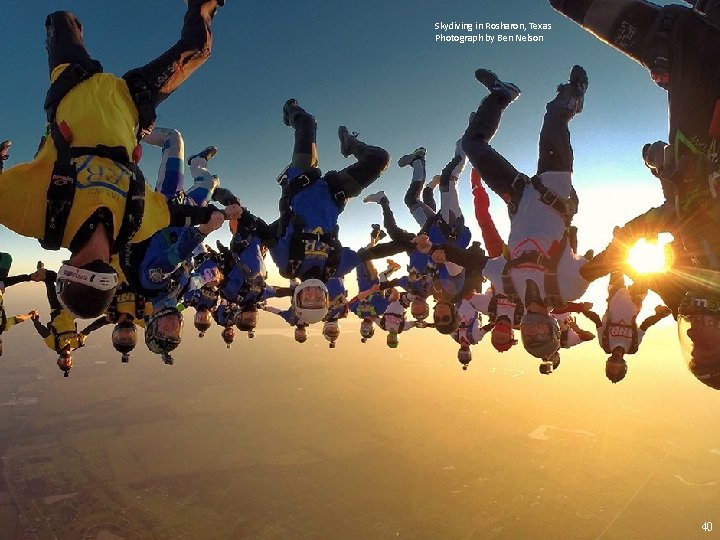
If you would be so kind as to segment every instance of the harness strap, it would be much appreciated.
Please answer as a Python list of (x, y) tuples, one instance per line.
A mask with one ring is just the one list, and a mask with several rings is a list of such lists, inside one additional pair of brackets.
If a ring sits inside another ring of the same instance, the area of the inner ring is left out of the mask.
[(519, 256), (506, 262), (502, 272), (503, 293), (513, 303), (520, 304), (521, 300), (518, 295), (510, 275), (510, 270), (522, 264), (533, 264), (543, 267), (545, 295), (544, 301), (547, 307), (562, 307), (565, 303), (560, 294), (557, 272), (558, 263), (565, 249), (568, 239), (568, 230), (566, 229), (561, 240), (558, 245), (556, 250), (548, 257), (547, 257), (536, 251), (525, 252)]
[(658, 27), (656, 32), (657, 40), (657, 44), (654, 51), (655, 57), (652, 63), (649, 67), (651, 77), (655, 83), (663, 89), (668, 90), (670, 83), (670, 39), (672, 30), (676, 21), (676, 14), (671, 10), (664, 9), (663, 13), (660, 17)]
[(67, 93), (80, 83), (88, 79), (94, 75), (103, 71), (102, 65), (97, 60), (84, 60), (77, 63), (69, 65), (55, 80), (50, 86), (46, 95), (44, 106), (46, 112), (48, 124), (54, 123), (57, 109), (60, 103)]
[(138, 70), (132, 70), (123, 76), (131, 96), (138, 112), (138, 129), (136, 135), (138, 141), (142, 140), (145, 136), (151, 132), (155, 124), (157, 118), (156, 111), (156, 106), (153, 95), (145, 79)]
[[(500, 299), (510, 299), (505, 295), (494, 294), (489, 303), (488, 310), (490, 322), (495, 323), (497, 320), (498, 315), (497, 310), (498, 303)], [(525, 310), (521, 303), (514, 303), (515, 307), (513, 315), (512, 324), (517, 327), (520, 323)]]
[(627, 354), (633, 354), (637, 352), (638, 348), (638, 330), (637, 325), (631, 325), (615, 323), (607, 323), (601, 337), (601, 343), (603, 350), (610, 355), (613, 352), (610, 348), (610, 337), (609, 332), (611, 327), (622, 328), (627, 328), (631, 329), (631, 343), (630, 350), (626, 351)]

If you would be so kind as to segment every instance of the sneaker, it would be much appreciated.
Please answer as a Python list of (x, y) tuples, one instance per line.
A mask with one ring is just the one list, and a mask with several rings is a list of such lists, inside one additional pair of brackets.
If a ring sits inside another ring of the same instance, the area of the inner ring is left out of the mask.
[(383, 230), (379, 224), (372, 224), (372, 228), (370, 236), (372, 241), (376, 242), (386, 237), (387, 233)]
[(424, 159), (426, 154), (426, 149), (423, 147), (419, 147), (409, 154), (402, 156), (397, 162), (399, 167), (404, 167), (410, 165), (417, 159)]
[(566, 108), (574, 114), (578, 114), (582, 112), (584, 103), (584, 96), (588, 86), (588, 78), (586, 72), (581, 66), (575, 65), (571, 70), (569, 81), (570, 82), (558, 85), (557, 90), (558, 93), (556, 99)]
[(36, 265), (36, 269), (39, 270), (44, 269), (44, 263), (42, 261), (38, 261)]
[(482, 84), (492, 93), (499, 93), (503, 95), (511, 102), (515, 100), (521, 93), (520, 89), (514, 84), (501, 81), (494, 72), (482, 68), (475, 71), (475, 78)]
[(0, 143), (0, 159), (5, 160), (9, 159), (9, 150), (12, 144), (12, 140), (5, 140), (1, 142)]
[(202, 158), (208, 161), (216, 155), (218, 151), (217, 147), (213, 146), (208, 146), (197, 154), (191, 155), (187, 160), (188, 165), (191, 165), (191, 161), (196, 158)]
[(290, 127), (289, 109), (293, 107), (298, 107), (298, 101), (292, 98), (287, 100), (283, 107), (283, 122), (286, 126)]
[(352, 153), (352, 147), (355, 145), (358, 134), (357, 132), (349, 132), (346, 126), (340, 126), (338, 129), (338, 136), (340, 140), (340, 152), (345, 158), (349, 157)]
[(373, 194), (366, 196), (363, 200), (364, 203), (376, 203), (380, 204), (384, 200), (388, 200), (388, 199), (384, 191), (380, 191)]

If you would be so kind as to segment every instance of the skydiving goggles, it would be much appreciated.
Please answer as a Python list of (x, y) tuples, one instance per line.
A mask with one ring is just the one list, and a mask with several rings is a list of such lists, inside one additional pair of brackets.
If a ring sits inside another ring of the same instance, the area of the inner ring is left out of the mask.
[(102, 291), (106, 291), (114, 289), (118, 284), (118, 278), (116, 274), (97, 272), (81, 268), (66, 264), (63, 264), (57, 272), (56, 291), (59, 295), (67, 283), (78, 283)]

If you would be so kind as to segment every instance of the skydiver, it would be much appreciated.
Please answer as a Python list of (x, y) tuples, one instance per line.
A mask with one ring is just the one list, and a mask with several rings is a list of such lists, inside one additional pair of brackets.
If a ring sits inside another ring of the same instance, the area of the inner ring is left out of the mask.
[(649, 316), (639, 326), (636, 320), (648, 291), (647, 286), (638, 281), (628, 287), (625, 283), (625, 278), (620, 271), (611, 272), (608, 288), (607, 309), (601, 320), (596, 313), (589, 310), (582, 312), (594, 322), (598, 330), (598, 339), (603, 350), (611, 356), (606, 360), (605, 372), (607, 377), (613, 384), (621, 381), (627, 373), (627, 365), (624, 354), (636, 354), (647, 329), (672, 313), (668, 306), (660, 305), (656, 306), (654, 315)]
[(39, 314), (35, 311), (31, 317), (35, 329), (49, 348), (58, 354), (57, 364), (66, 377), (72, 365), (72, 352), (85, 345), (86, 335), (78, 331), (76, 320), (72, 313), (63, 307), (60, 302), (56, 290), (57, 274), (53, 271), (45, 269), (42, 262), (38, 262), (36, 273), (39, 279), (45, 283), (47, 297), (50, 308), (50, 321), (44, 325), (40, 322)]
[(388, 165), (389, 157), (385, 150), (361, 142), (342, 125), (338, 130), (341, 154), (345, 157), (355, 156), (357, 162), (340, 171), (331, 171), (323, 175), (318, 167), (316, 140), (316, 119), (298, 105), (297, 100), (289, 99), (283, 107), (283, 122), (295, 131), (292, 161), (278, 180), (282, 187), (281, 212), (276, 239), (265, 239), (274, 261), (285, 279), (299, 278), (302, 282), (296, 287), (293, 304), (301, 320), (307, 324), (322, 321), (328, 309), (326, 281), (334, 276), (343, 276), (357, 266), (360, 260), (356, 252), (341, 246), (338, 237), (337, 220), (348, 199), (356, 196), (382, 174)]
[[(53, 12), (45, 21), (51, 86), (45, 103), (49, 130), (33, 161), (16, 165), (4, 171), (0, 179), (0, 222), (18, 234), (39, 239), (46, 249), (68, 248), (71, 252), (70, 260), (58, 271), (58, 298), (62, 306), (78, 317), (96, 317), (102, 314), (112, 298), (118, 282), (116, 272), (110, 264), (110, 257), (126, 243), (144, 241), (156, 231), (169, 225), (208, 222), (210, 212), (169, 204), (161, 194), (152, 191), (136, 164), (138, 141), (151, 129), (156, 117), (155, 109), (209, 57), (212, 43), (210, 23), (223, 0), (189, 0), (179, 41), (159, 57), (142, 67), (129, 71), (121, 78), (102, 72), (102, 65), (90, 57), (84, 45), (82, 24), (71, 12)], [(82, 189), (92, 183), (93, 189)], [(231, 215), (240, 209), (229, 209)], [(101, 167), (104, 175), (96, 175)]]
[(585, 267), (589, 259), (577, 256), (572, 248), (570, 222), (577, 209), (578, 199), (572, 184), (573, 155), (567, 122), (582, 111), (589, 79), (582, 67), (573, 66), (568, 83), (559, 84), (556, 97), (548, 103), (540, 135), (537, 174), (531, 178), (520, 173), (490, 146), (489, 142), (497, 130), (504, 109), (520, 95), (519, 87), (502, 81), (488, 69), (477, 69), (475, 78), (490, 91), (471, 118), (463, 139), (463, 147), (473, 165), (488, 186), (508, 204), (511, 220), (508, 248), (509, 260), (502, 256), (489, 259), (483, 271), (498, 293), (523, 302), (526, 312), (520, 325), (523, 344), (530, 354), (541, 359), (549, 359), (560, 347), (560, 333), (557, 323), (548, 313), (553, 307), (578, 298), (585, 292), (590, 281), (603, 273), (597, 271), (598, 262), (594, 267)]
[[(720, 49), (720, 2), (713, 0), (687, 1), (693, 8), (677, 5), (659, 6), (643, 0), (616, 0), (612, 2), (569, 0), (550, 0), (551, 5), (607, 43), (650, 70), (651, 78), (668, 93), (669, 144), (660, 141), (643, 147), (643, 159), (662, 185), (665, 203), (632, 220), (622, 230), (618, 240), (628, 245), (641, 237), (653, 236), (659, 232), (671, 232), (676, 239), (672, 244), (675, 260), (670, 271), (651, 280), (650, 288), (658, 293), (679, 321), (678, 328), (686, 357), (692, 354), (708, 358), (714, 354), (720, 365), (720, 339), (715, 343), (703, 338), (701, 346), (709, 349), (701, 352), (687, 337), (688, 318), (679, 316), (680, 305), (694, 304), (694, 299), (720, 297), (717, 273), (720, 267), (720, 206), (717, 195), (717, 176), (720, 170), (716, 156), (720, 131), (720, 112), (717, 89), (720, 84), (720, 70), (714, 68)], [(704, 282), (696, 277), (698, 273), (703, 274)]]
[(195, 227), (168, 227), (157, 232), (144, 242), (140, 243), (127, 244), (120, 258), (121, 267), (132, 289), (152, 302), (153, 311), (146, 319), (145, 342), (149, 350), (162, 356), (165, 363), (172, 364), (170, 353), (180, 344), (183, 318), (178, 306), (183, 295), (188, 289), (202, 287), (206, 278), (215, 279), (216, 273), (206, 276), (191, 276), (188, 261), (196, 247), (201, 244), (207, 235), (221, 227), (225, 218), (221, 212), (213, 211), (209, 222)]

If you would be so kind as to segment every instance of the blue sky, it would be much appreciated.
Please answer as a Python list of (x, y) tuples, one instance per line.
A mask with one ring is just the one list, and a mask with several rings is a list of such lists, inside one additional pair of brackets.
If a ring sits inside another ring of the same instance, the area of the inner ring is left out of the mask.
[[(523, 172), (535, 173), (537, 139), (545, 102), (553, 97), (555, 85), (566, 80), (571, 65), (583, 64), (591, 80), (584, 113), (571, 124), (576, 160), (575, 184), (581, 200), (578, 218), (581, 249), (604, 247), (614, 226), (660, 202), (660, 189), (641, 164), (640, 149), (644, 143), (667, 137), (666, 94), (654, 85), (645, 71), (551, 9), (546, 0), (381, 2), (376, 0), (354, 3), (323, 0), (296, 5), (278, 1), (260, 2), (229, 0), (214, 21), (214, 47), (211, 59), (159, 108), (159, 125), (180, 129), (185, 138), (187, 154), (214, 143), (221, 151), (211, 164), (225, 186), (235, 191), (252, 211), (271, 220), (275, 217), (278, 189), (273, 180), (290, 158), (293, 132), (281, 123), (281, 106), (291, 96), (319, 119), (318, 142), (322, 170), (339, 169), (350, 163), (338, 153), (337, 126), (345, 124), (367, 142), (386, 147), (393, 159), (392, 165), (370, 190), (385, 189), (397, 208), (401, 226), (415, 227), (401, 203), (410, 172), (395, 165), (397, 158), (421, 145), (428, 149), (428, 174), (439, 173), (466, 125), (468, 114), (486, 93), (472, 77), (476, 67), (487, 67), (521, 87), (523, 95), (508, 111), (493, 145)], [(108, 71), (121, 74), (154, 58), (177, 39), (185, 6), (181, 0), (104, 2), (72, 1), (65, 2), (5, 0), (1, 22), (3, 69), (0, 88), (4, 106), (0, 111), (0, 137), (14, 140), (10, 164), (31, 159), (44, 126), (42, 104), (47, 87), (47, 64), (44, 46), (44, 17), (59, 8), (75, 12), (84, 24), (87, 49)], [(467, 22), (550, 23), (541, 43), (436, 43), (435, 22)], [(370, 221), (379, 221), (379, 209), (353, 200), (341, 218), (341, 239), (349, 246), (364, 245)], [(59, 262), (66, 252), (43, 253), (35, 240), (21, 239), (6, 230), (0, 230), (2, 249), (15, 254), (15, 272), (30, 269), (38, 258)], [(149, 181), (155, 178), (160, 152), (146, 147), (141, 165)], [(473, 215), (466, 175), (460, 190), (466, 214)], [(508, 230), (504, 208), (493, 199), (499, 229)], [(224, 240), (228, 233), (215, 233)]]

